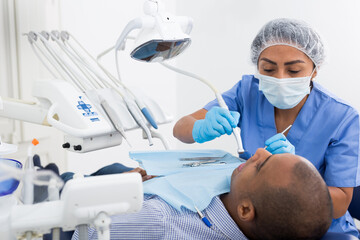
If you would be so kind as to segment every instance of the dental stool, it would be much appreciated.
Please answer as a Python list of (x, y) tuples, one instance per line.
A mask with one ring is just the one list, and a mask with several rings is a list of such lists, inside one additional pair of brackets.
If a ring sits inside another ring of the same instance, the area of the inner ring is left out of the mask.
[[(349, 212), (353, 218), (360, 220), (360, 187), (356, 187), (354, 188), (353, 197), (351, 203), (348, 209)], [(349, 234), (337, 233), (328, 233), (321, 239), (324, 240), (357, 240), (359, 239)]]
[(358, 220), (360, 220), (360, 186), (356, 187), (355, 186), (353, 193), (353, 197), (349, 207), (348, 210), (352, 217)]
[(355, 219), (360, 220), (360, 186), (356, 187), (355, 186), (353, 193), (353, 197), (349, 207), (348, 210), (351, 216)]
[(349, 234), (339, 233), (331, 232), (329, 232), (325, 234), (321, 240), (360, 240), (354, 236)]
[[(360, 220), (360, 187), (356, 187), (354, 188), (353, 197), (351, 203), (348, 209), (349, 212), (353, 218)], [(324, 240), (353, 240), (351, 239), (357, 240), (357, 238), (353, 236), (348, 234), (336, 233), (328, 233), (321, 239)]]

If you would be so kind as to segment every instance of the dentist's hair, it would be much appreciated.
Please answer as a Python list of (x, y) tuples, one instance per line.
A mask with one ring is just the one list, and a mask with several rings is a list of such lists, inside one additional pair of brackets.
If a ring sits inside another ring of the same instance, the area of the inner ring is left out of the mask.
[(259, 32), (253, 41), (251, 48), (251, 60), (257, 66), (259, 57), (262, 52), (269, 47), (277, 45), (285, 45), (290, 46), (296, 48), (301, 51), (309, 57), (317, 67), (320, 67), (324, 61), (325, 57), (324, 45), (318, 33), (310, 26), (305, 22), (301, 20), (284, 18), (278, 18), (280, 19), (275, 19), (267, 23)]

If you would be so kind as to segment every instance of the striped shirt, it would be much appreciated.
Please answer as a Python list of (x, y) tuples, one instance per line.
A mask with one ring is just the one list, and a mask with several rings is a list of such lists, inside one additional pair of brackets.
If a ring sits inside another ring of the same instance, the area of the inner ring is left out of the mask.
[[(248, 240), (241, 231), (228, 213), (219, 197), (214, 197), (208, 207), (202, 212), (208, 219), (212, 225), (212, 228), (207, 227), (201, 219), (198, 214), (184, 208), (183, 207), (181, 212), (172, 207), (159, 197), (155, 195), (145, 195), (142, 209), (138, 213), (118, 215), (112, 217), (111, 232), (111, 239), (134, 239), (138, 240), (145, 239), (203, 239), (212, 240), (231, 239)], [(88, 229), (89, 239), (97, 239), (97, 231), (92, 227)], [(73, 240), (78, 240), (78, 230), (73, 235)]]

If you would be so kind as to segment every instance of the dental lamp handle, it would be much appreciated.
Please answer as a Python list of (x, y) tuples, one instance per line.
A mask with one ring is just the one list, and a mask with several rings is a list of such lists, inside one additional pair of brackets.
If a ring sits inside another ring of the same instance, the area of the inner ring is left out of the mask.
[(180, 24), (181, 27), (184, 32), (184, 33), (189, 35), (191, 33), (193, 26), (193, 19), (189, 17), (185, 16), (177, 16), (177, 20)]
[(118, 51), (124, 48), (124, 43), (127, 37), (130, 32), (136, 29), (145, 28), (151, 28), (155, 26), (155, 21), (153, 17), (149, 16), (145, 16), (138, 18), (134, 19), (128, 23), (122, 32), (117, 41), (115, 45), (115, 51)]
[(158, 12), (166, 10), (161, 0), (147, 0), (149, 1), (145, 1), (143, 6), (143, 10), (146, 15), (155, 16)]
[[(239, 154), (245, 153), (244, 152), (243, 146), (242, 144), (242, 140), (240, 134), (240, 129), (239, 127), (235, 127), (234, 129), (233, 127), (233, 134), (236, 140), (238, 149), (237, 150)], [(221, 94), (217, 92), (215, 94), (219, 104), (221, 108), (223, 108), (229, 110), (229, 109), (224, 100)]]
[[(162, 1), (160, 0), (149, 0), (144, 2), (143, 9), (145, 14), (154, 17), (160, 13), (166, 12), (165, 11), (165, 7)], [(184, 33), (189, 35), (192, 30), (193, 24), (193, 19), (189, 17), (185, 16), (177, 16), (176, 18), (178, 22), (179, 22)]]

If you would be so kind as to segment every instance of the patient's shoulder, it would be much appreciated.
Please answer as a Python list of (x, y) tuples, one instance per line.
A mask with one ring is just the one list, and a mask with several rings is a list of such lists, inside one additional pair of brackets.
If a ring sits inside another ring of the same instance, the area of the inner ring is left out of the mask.
[(193, 212), (182, 206), (180, 211), (173, 207), (163, 199), (160, 197), (156, 195), (149, 195), (151, 196), (146, 196), (146, 199), (144, 196), (144, 201), (143, 208), (148, 209), (145, 211), (151, 211), (155, 213), (160, 216), (160, 215), (164, 218), (181, 218), (186, 217), (189, 215), (193, 214)]
[(153, 211), (159, 213), (157, 214), (166, 215), (172, 215), (178, 211), (175, 209), (164, 200), (160, 197), (156, 195), (149, 194), (145, 194), (144, 197), (144, 198), (143, 208), (148, 210), (146, 211)]

